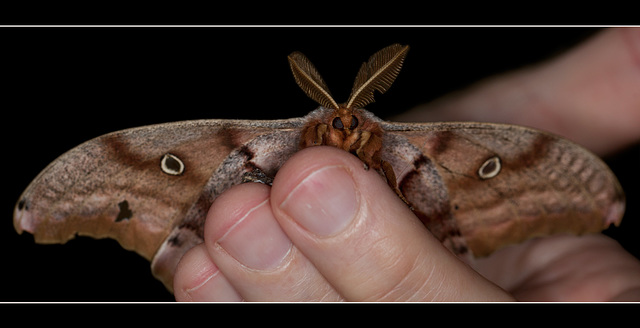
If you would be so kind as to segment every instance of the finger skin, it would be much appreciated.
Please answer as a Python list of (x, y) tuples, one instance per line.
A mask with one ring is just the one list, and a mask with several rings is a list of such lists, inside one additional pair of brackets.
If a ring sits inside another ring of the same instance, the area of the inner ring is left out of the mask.
[[(209, 294), (198, 292), (197, 294), (191, 291), (200, 282), (197, 280), (187, 281), (182, 289), (188, 291), (189, 299), (199, 301), (310, 301), (314, 300), (339, 301), (340, 297), (311, 264), (290, 242), (273, 217), (269, 201), (269, 187), (261, 184), (251, 183), (233, 187), (218, 198), (211, 207), (205, 225), (205, 242), (202, 248), (206, 253), (212, 265), (217, 267), (229, 286), (239, 297), (235, 298), (233, 294), (223, 287), (219, 290), (212, 288), (206, 289)], [(180, 265), (194, 265), (181, 260)]]
[(200, 244), (188, 251), (179, 262), (174, 279), (174, 295), (177, 301), (185, 302), (190, 301), (226, 302), (241, 301), (242, 298), (219, 270), (210, 257), (206, 249), (204, 244)]

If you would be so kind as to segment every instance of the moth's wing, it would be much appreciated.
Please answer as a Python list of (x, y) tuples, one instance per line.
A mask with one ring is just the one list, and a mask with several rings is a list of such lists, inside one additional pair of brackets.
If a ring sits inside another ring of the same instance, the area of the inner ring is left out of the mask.
[[(558, 233), (580, 234), (604, 230), (611, 224), (619, 225), (625, 206), (624, 194), (615, 176), (599, 158), (583, 148), (569, 141), (541, 131), (512, 125), (477, 123), (394, 123), (384, 122), (385, 133), (384, 146), (386, 159), (394, 167), (400, 189), (414, 208), (415, 212), (438, 238), (457, 253), (464, 253), (469, 249), (474, 256), (485, 256), (501, 247), (534, 237)], [(495, 162), (484, 168), (481, 175), (478, 170), (489, 161)], [(492, 178), (491, 170), (500, 169)]]
[[(14, 210), (14, 227), (19, 233), (30, 232), (38, 243), (64, 243), (77, 235), (115, 239), (126, 249), (135, 251), (147, 259), (152, 260), (152, 273), (171, 290), (175, 266), (184, 252), (202, 241), (202, 226), (209, 206), (217, 195), (232, 185), (240, 183), (244, 172), (259, 168), (267, 174), (273, 174), (287, 158), (297, 150), (301, 119), (276, 121), (252, 121), (206, 120), (170, 123), (130, 129), (107, 134), (88, 141), (62, 155), (42, 171), (24, 191)], [(170, 159), (163, 162), (164, 154), (171, 154)]]

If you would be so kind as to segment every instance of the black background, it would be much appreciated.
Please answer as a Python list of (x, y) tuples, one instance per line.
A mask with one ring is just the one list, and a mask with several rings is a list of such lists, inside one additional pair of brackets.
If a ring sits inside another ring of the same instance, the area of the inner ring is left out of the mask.
[[(276, 119), (302, 116), (317, 106), (295, 84), (285, 56), (296, 50), (304, 52), (319, 70), (339, 103), (346, 100), (360, 64), (376, 51), (392, 43), (410, 44), (411, 48), (402, 71), (392, 88), (366, 108), (383, 118), (424, 103), (486, 77), (554, 57), (597, 32), (598, 28), (480, 27), (349, 27), (56, 27), (16, 28), (0, 28), (0, 39), (3, 43), (2, 62), (3, 153), (2, 164), (4, 198), (0, 228), (3, 257), (1, 301), (170, 301), (174, 298), (151, 275), (148, 262), (134, 253), (121, 249), (115, 241), (78, 238), (64, 245), (35, 245), (30, 234), (16, 235), (12, 225), (13, 206), (28, 183), (49, 163), (65, 151), (93, 137), (125, 128), (182, 120), (209, 118)], [(638, 257), (639, 177), (635, 171), (640, 165), (640, 146), (636, 146), (606, 159), (621, 181), (628, 198), (627, 213), (621, 227), (607, 231)]]

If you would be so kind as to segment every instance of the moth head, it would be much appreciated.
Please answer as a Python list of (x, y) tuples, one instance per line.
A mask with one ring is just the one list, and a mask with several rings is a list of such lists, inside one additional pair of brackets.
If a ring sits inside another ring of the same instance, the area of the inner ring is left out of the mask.
[[(369, 165), (372, 159), (363, 159), (365, 151), (369, 154), (376, 154), (381, 148), (381, 143), (368, 143), (372, 133), (381, 133), (381, 129), (378, 125), (362, 118), (363, 107), (374, 101), (374, 92), (385, 93), (397, 77), (409, 47), (395, 44), (379, 51), (370, 57), (368, 62), (363, 63), (356, 77), (351, 94), (347, 102), (339, 105), (333, 98), (326, 84), (312, 63), (301, 52), (294, 52), (288, 56), (289, 63), (296, 82), (305, 93), (324, 108), (321, 112), (324, 116), (319, 119), (310, 121), (303, 130), (301, 141), (302, 147), (321, 145), (331, 145), (355, 153)], [(326, 109), (330, 110), (330, 114), (324, 115)]]
[(331, 120), (331, 128), (339, 131), (343, 131), (346, 135), (350, 135), (353, 132), (357, 131), (360, 125), (360, 121), (355, 114), (351, 109), (343, 106), (341, 106), (336, 110), (335, 110)]

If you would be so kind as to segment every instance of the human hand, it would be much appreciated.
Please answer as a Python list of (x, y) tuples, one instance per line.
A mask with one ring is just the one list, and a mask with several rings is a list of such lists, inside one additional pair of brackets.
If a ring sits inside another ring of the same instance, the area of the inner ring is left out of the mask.
[[(234, 187), (219, 197), (210, 210), (205, 227), (205, 243), (189, 251), (180, 263), (174, 281), (176, 300), (215, 301), (309, 301), (313, 300), (394, 301), (480, 301), (537, 300), (623, 300), (640, 299), (640, 263), (613, 241), (601, 235), (577, 238), (562, 236), (534, 240), (499, 251), (490, 257), (476, 262), (473, 267), (484, 275), (487, 279), (457, 259), (438, 242), (375, 172), (363, 170), (358, 158), (338, 150), (324, 147), (313, 147), (297, 153), (277, 174), (272, 188), (257, 184), (246, 184)], [(638, 114), (638, 83), (630, 79), (638, 74), (637, 60), (640, 43), (637, 32), (606, 31), (574, 51), (541, 67), (528, 69), (491, 80), (453, 99), (434, 102), (432, 114), (445, 113), (453, 116), (446, 119), (473, 119), (475, 112), (488, 120), (531, 125), (561, 134), (602, 154), (639, 139)], [(613, 85), (615, 92), (593, 93)], [(633, 46), (626, 38), (635, 41), (636, 56), (629, 54)], [(512, 94), (532, 95), (512, 101)], [(627, 60), (603, 53), (609, 50)], [(602, 108), (610, 109), (602, 116)]]
[(463, 300), (472, 301), (495, 300), (506, 301), (512, 299), (507, 294), (462, 263), (436, 240), (374, 170), (364, 170), (358, 158), (341, 150), (328, 147), (311, 147), (298, 152), (280, 169), (271, 188), (260, 184), (244, 184), (232, 188), (217, 199), (209, 212), (204, 230), (205, 242), (185, 255), (176, 272), (174, 288), (176, 300), (223, 301), (241, 300), (262, 301), (308, 301), (315, 300), (336, 301)]

